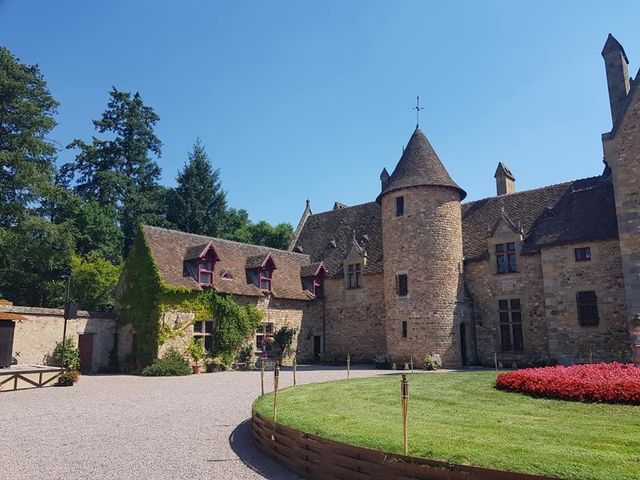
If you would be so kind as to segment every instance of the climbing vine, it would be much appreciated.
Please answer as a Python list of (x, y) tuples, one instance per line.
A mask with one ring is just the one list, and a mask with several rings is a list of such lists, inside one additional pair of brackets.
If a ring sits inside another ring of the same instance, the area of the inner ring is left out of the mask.
[[(123, 284), (118, 288), (122, 292), (118, 299), (122, 321), (133, 325), (138, 336), (138, 348), (137, 355), (139, 366), (149, 365), (157, 356), (159, 346), (170, 339), (186, 335), (191, 324), (196, 321), (216, 319), (215, 331), (214, 355), (219, 356), (227, 367), (232, 364), (242, 346), (264, 318), (264, 313), (252, 305), (239, 305), (230, 294), (218, 293), (211, 289), (199, 292), (195, 292), (186, 288), (172, 287), (163, 282), (143, 234), (139, 230), (128, 259), (123, 278)], [(162, 316), (166, 311), (187, 312), (195, 313), (193, 322), (183, 322), (173, 326), (161, 322)]]

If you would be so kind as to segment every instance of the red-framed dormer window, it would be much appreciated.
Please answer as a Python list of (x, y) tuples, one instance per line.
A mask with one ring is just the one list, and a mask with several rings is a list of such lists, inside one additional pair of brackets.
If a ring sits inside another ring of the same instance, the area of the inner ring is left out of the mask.
[(272, 280), (273, 270), (268, 268), (261, 268), (259, 274), (259, 281), (260, 289), (264, 291), (271, 292), (272, 290)]
[(193, 247), (191, 253), (195, 268), (194, 274), (196, 275), (196, 279), (201, 286), (213, 286), (214, 280), (215, 279), (214, 272), (216, 262), (220, 260), (210, 241), (209, 243), (203, 246), (199, 246)]
[(214, 278), (214, 261), (207, 259), (201, 259), (198, 264), (198, 273), (199, 281), (200, 285), (207, 286), (212, 286)]
[(324, 277), (315, 277), (313, 283), (313, 292), (312, 292), (316, 298), (323, 298), (324, 296)]

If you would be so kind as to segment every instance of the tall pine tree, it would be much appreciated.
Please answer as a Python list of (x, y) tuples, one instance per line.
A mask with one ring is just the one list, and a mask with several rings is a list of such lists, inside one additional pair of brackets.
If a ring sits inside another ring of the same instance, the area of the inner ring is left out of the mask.
[(65, 165), (62, 169), (62, 176), (68, 184), (75, 180), (74, 189), (85, 201), (95, 200), (101, 205), (115, 207), (117, 218), (123, 232), (125, 257), (132, 241), (139, 223), (164, 224), (164, 209), (166, 189), (158, 184), (161, 171), (156, 159), (160, 157), (162, 144), (153, 130), (160, 118), (152, 108), (145, 105), (139, 93), (132, 94), (118, 90), (114, 87), (109, 93), (110, 99), (102, 118), (93, 122), (97, 132), (110, 136), (108, 140), (99, 139), (94, 137), (90, 145), (76, 138), (68, 147), (80, 150), (74, 162)]
[(177, 187), (169, 191), (167, 198), (167, 221), (176, 229), (187, 232), (213, 236), (220, 235), (227, 207), (226, 200), (226, 193), (221, 189), (219, 169), (214, 169), (204, 147), (198, 139), (188, 157), (188, 161), (183, 170), (177, 175)]
[(74, 239), (66, 224), (60, 225), (54, 224), (42, 213), (56, 190), (53, 183), (54, 163), (57, 148), (46, 138), (56, 124), (54, 117), (58, 104), (51, 95), (37, 66), (23, 64), (5, 48), (0, 48), (0, 297), (8, 298), (17, 304), (43, 306), (59, 305), (64, 289), (62, 277), (68, 271), (69, 259), (74, 247)]
[(0, 227), (15, 227), (34, 207), (38, 207), (52, 185), (56, 147), (45, 137), (57, 125), (54, 117), (58, 103), (50, 94), (38, 67), (34, 65), (24, 65), (5, 48), (0, 46)]

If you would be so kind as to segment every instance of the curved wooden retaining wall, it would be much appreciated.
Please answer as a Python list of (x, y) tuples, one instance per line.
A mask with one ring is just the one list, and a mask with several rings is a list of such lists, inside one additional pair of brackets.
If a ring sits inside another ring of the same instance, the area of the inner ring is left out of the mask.
[(446, 463), (363, 448), (333, 441), (299, 431), (273, 422), (254, 411), (252, 417), (252, 432), (254, 440), (261, 451), (304, 478), (315, 480), (502, 480), (559, 480), (556, 478), (501, 471)]

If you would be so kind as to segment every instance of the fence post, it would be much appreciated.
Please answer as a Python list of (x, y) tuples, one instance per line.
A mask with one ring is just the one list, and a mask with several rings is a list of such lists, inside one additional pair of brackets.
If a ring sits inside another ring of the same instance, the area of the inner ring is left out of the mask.
[(347, 379), (350, 379), (350, 367), (351, 359), (350, 354), (347, 354)]
[(296, 386), (296, 373), (297, 363), (295, 355), (293, 358), (293, 385)]
[(403, 447), (404, 455), (408, 455), (408, 413), (409, 391), (409, 385), (406, 376), (406, 374), (402, 374), (401, 387), (401, 401), (402, 409), (403, 431)]
[(273, 421), (275, 422), (277, 418), (277, 410), (278, 392), (278, 388), (280, 369), (277, 363), (274, 369), (274, 383), (273, 406)]
[(261, 357), (260, 362), (260, 367), (261, 387), (261, 394), (263, 397), (264, 393), (264, 357)]

